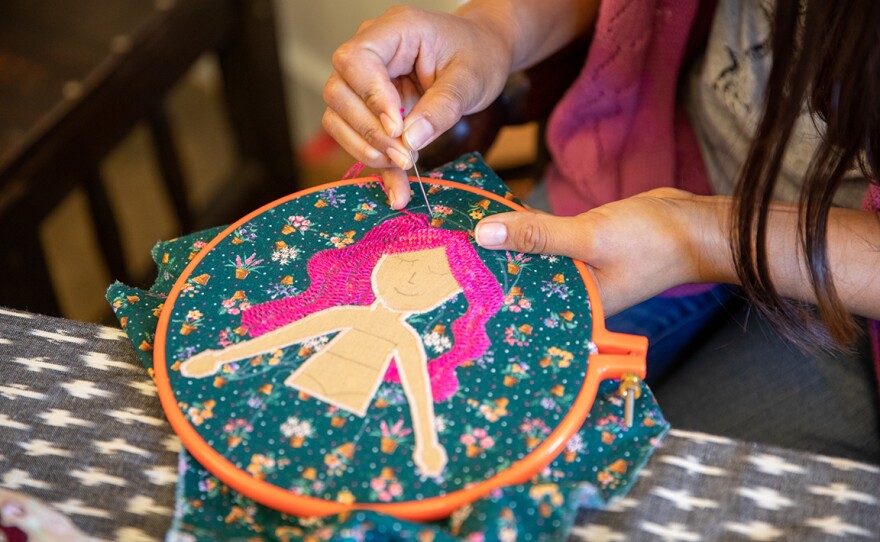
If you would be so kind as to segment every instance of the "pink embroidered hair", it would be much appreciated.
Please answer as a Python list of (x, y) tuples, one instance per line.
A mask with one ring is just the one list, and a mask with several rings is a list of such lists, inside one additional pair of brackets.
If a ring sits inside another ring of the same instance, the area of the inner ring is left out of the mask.
[[(307, 266), (310, 284), (307, 290), (297, 295), (252, 306), (242, 313), (242, 322), (253, 338), (309, 315), (331, 307), (347, 305), (366, 306), (376, 301), (371, 282), (372, 270), (383, 255), (394, 254), (444, 247), (451, 270), (468, 303), (467, 311), (451, 324), (454, 345), (450, 350), (428, 362), (433, 399), (437, 402), (447, 399), (457, 391), (459, 383), (454, 371), (461, 363), (475, 359), (485, 352), (491, 344), (485, 329), (486, 322), (501, 308), (503, 295), (497, 281), (478, 256), (466, 232), (446, 230), (431, 227), (426, 216), (407, 213), (374, 227), (358, 242), (348, 247), (321, 251), (310, 259)], [(385, 376), (386, 381), (400, 381), (396, 365), (392, 363)]]

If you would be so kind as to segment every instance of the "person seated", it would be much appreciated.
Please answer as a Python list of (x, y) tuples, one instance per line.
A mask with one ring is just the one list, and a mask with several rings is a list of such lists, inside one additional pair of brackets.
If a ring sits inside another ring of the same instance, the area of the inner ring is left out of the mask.
[[(403, 209), (411, 199), (406, 173), (418, 151), (465, 116), (485, 108), (499, 95), (510, 72), (535, 64), (590, 28), (594, 33), (583, 71), (552, 114), (546, 139), (554, 162), (529, 202), (538, 210), (493, 215), (480, 221), (474, 235), (483, 248), (570, 256), (590, 265), (612, 330), (649, 336), (648, 373), (664, 411), (674, 425), (880, 463), (877, 373), (865, 335), (870, 326), (877, 358), (880, 310), (880, 283), (872, 273), (880, 267), (880, 191), (875, 181), (880, 158), (880, 50), (880, 4), (873, 2), (838, 3), (813, 0), (719, 0), (715, 3), (548, 0), (472, 0), (450, 14), (399, 7), (367, 22), (333, 54), (333, 72), (325, 87), (324, 127), (352, 157), (382, 171), (392, 208)], [(715, 321), (739, 313), (749, 333), (730, 334), (716, 329), (706, 343), (702, 338)], [(700, 6), (714, 8), (704, 20)]]

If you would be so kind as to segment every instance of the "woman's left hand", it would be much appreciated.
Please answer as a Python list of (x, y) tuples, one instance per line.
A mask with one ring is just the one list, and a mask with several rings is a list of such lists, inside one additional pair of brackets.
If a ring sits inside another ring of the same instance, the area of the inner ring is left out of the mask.
[(688, 283), (726, 281), (733, 280), (726, 230), (729, 199), (699, 197), (677, 189), (661, 188), (599, 207), (574, 217), (560, 217), (532, 212), (517, 212), (494, 215), (483, 219), (476, 228), (476, 240), (483, 248), (511, 250), (530, 253), (562, 255), (583, 261), (590, 266), (599, 288), (607, 317), (675, 286)]

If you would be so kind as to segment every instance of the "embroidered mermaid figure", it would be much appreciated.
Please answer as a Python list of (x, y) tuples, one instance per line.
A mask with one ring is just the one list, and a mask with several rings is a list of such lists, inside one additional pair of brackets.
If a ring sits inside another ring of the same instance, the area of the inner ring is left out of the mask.
[[(415, 438), (414, 461), (425, 475), (440, 475), (447, 461), (446, 451), (439, 443), (435, 426), (433, 403), (447, 399), (459, 388), (455, 368), (482, 355), (490, 344), (485, 329), (486, 322), (500, 309), (503, 295), (496, 279), (483, 264), (465, 232), (430, 228), (425, 216), (405, 214), (378, 225), (351, 247), (321, 251), (309, 261), (307, 269), (312, 284), (299, 295), (253, 306), (242, 314), (242, 322), (253, 338), (219, 350), (207, 350), (186, 360), (179, 368), (184, 377), (202, 378), (217, 373), (224, 364), (253, 357), (338, 331), (337, 336), (311, 356), (286, 379), (284, 384), (363, 417), (383, 380), (400, 381), (408, 400)], [(430, 362), (419, 335), (406, 320), (413, 314), (430, 312), (462, 292), (468, 303), (467, 311), (450, 325), (455, 346)]]

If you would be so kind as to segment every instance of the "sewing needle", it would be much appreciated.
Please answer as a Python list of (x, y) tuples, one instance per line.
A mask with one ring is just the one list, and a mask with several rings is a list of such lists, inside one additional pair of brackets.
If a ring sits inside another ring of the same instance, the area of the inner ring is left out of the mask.
[(426, 190), (425, 192), (424, 186), (417, 168), (416, 163), (414, 152), (410, 148), (410, 154), (412, 162), (412, 166), (418, 180), (419, 185), (425, 201), (429, 215), (433, 219), (433, 210), (428, 200)]

